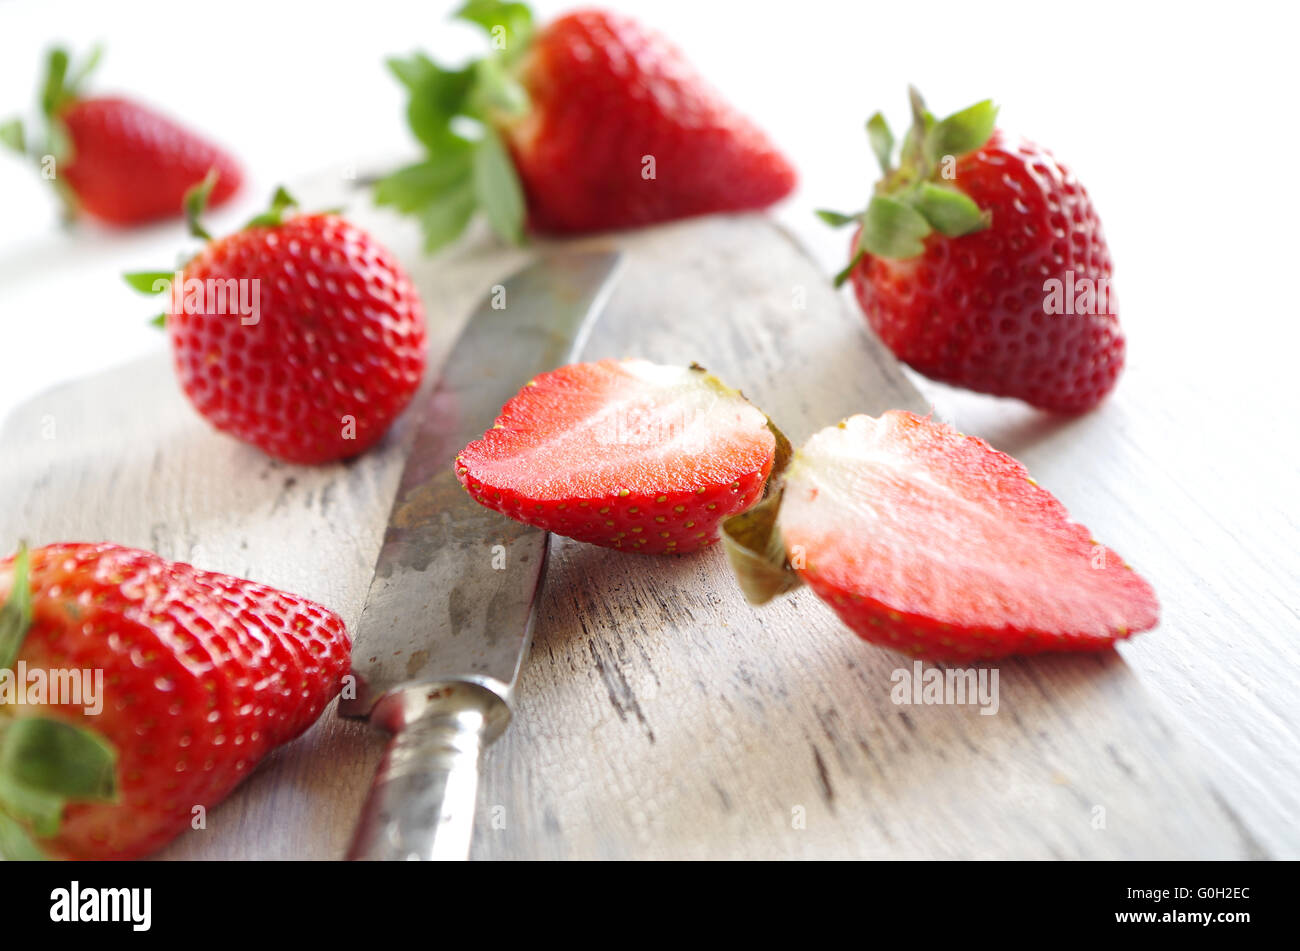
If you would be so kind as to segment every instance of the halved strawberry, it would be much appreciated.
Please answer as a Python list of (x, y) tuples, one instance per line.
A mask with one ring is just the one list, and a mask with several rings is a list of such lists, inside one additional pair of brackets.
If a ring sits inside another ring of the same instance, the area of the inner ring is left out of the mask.
[(759, 409), (700, 367), (661, 366), (642, 360), (611, 360), (566, 366), (535, 378), (505, 405), (493, 428), (457, 456), (457, 476), (478, 502), (519, 521), (592, 544), (645, 553), (687, 553), (715, 542), (720, 519), (742, 511), (759, 499), (774, 464), (788, 455), (788, 444)]
[(1158, 622), (1158, 605), (1153, 589), (1114, 552), (1095, 541), (1052, 495), (1038, 486), (1020, 463), (983, 442), (932, 420), (893, 410), (876, 419), (860, 414), (816, 434), (793, 456), (780, 496), (724, 526), (734, 564), (752, 601), (761, 601), (789, 586), (793, 570), (863, 639), (930, 659), (966, 661), (1016, 654), (1100, 649)]

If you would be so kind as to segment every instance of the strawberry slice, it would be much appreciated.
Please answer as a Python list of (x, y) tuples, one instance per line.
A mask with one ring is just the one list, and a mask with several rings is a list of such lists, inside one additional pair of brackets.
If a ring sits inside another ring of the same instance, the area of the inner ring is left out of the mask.
[(585, 542), (642, 553), (686, 553), (716, 542), (718, 525), (722, 518), (743, 511), (758, 500), (776, 460), (788, 456), (788, 444), (761, 411), (700, 367), (663, 366), (640, 360), (606, 361), (569, 365), (535, 378), (505, 405), (493, 428), (458, 454), (456, 472), (476, 501), (518, 521)]
[(815, 434), (792, 459), (780, 496), (725, 526), (735, 566), (751, 600), (759, 601), (790, 585), (791, 570), (835, 610), (846, 624), (866, 640), (930, 659), (964, 661), (1046, 651), (1096, 650), (1158, 623), (1158, 605), (1153, 589), (1111, 550), (1094, 541), (1053, 496), (1038, 486), (1020, 463), (982, 441), (908, 412), (890, 411), (876, 419), (860, 414)]

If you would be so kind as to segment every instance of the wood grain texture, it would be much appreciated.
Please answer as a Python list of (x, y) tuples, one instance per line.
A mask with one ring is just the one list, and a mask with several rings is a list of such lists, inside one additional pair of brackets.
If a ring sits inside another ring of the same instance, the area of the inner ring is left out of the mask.
[[(761, 610), (746, 606), (717, 549), (681, 558), (645, 558), (555, 540), (533, 648), (519, 687), (515, 723), (487, 754), (473, 851), (477, 858), (961, 857), (1245, 857), (1268, 853), (1205, 778), (1117, 653), (1002, 663), (999, 713), (984, 717), (975, 706), (897, 706), (890, 700), (891, 674), (907, 662), (856, 639), (806, 590)], [(165, 354), (45, 394), (18, 409), (0, 433), (0, 547), (67, 539), (109, 539), (299, 592), (336, 608), (351, 625), (358, 618), (411, 430), (410, 413), (378, 449), (349, 464), (307, 469), (280, 464), (207, 429), (178, 394)], [(619, 239), (629, 252), (627, 269), (585, 356), (640, 356), (667, 362), (699, 361), (767, 409), (795, 442), (844, 415), (925, 404), (807, 257), (767, 220), (741, 216), (674, 225)], [(302, 739), (278, 752), (196, 831), (162, 853), (167, 858), (337, 858), (342, 854), (382, 745), (382, 737), (329, 713)], [(525, 258), (480, 241), (426, 262), (409, 227), (372, 211), (356, 215), (409, 263), (428, 305), (435, 365), (478, 297)]]

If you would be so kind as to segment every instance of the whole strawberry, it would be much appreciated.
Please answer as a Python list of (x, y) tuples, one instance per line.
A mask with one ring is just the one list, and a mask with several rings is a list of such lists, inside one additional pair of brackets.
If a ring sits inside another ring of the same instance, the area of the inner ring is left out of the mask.
[(928, 377), (989, 394), (1017, 397), (1044, 410), (1073, 413), (1093, 408), (1111, 391), (1124, 365), (1125, 343), (1118, 321), (1109, 252), (1096, 211), (1080, 182), (1045, 149), (994, 129), (996, 110), (987, 100), (940, 121), (931, 116), (913, 90), (914, 121), (896, 168), (892, 162), (893, 138), (879, 113), (868, 122), (868, 132), (884, 173), (866, 210), (857, 216), (821, 212), (831, 224), (857, 223), (852, 260), (840, 280), (847, 276), (872, 328), (899, 358)]
[[(411, 128), (428, 150), (429, 158), (380, 182), (375, 199), (421, 217), (431, 249), (458, 236), (477, 206), (506, 240), (518, 241), (526, 223), (540, 232), (571, 233), (634, 227), (693, 215), (764, 208), (790, 193), (796, 181), (792, 168), (761, 131), (715, 93), (666, 39), (626, 17), (599, 9), (565, 14), (535, 32), (528, 6), (517, 2), (472, 0), (457, 15), (488, 30), (494, 51), (489, 58), (456, 70), (443, 69), (421, 54), (389, 64), (409, 91)], [(461, 129), (466, 118), (478, 121), (480, 137), (467, 138)]]
[[(175, 275), (156, 271), (127, 276), (139, 291), (171, 291), (165, 320), (180, 386), (200, 414), (217, 428), (288, 462), (315, 464), (342, 459), (362, 453), (381, 438), (418, 389), (425, 362), (424, 310), (416, 289), (394, 256), (366, 233), (335, 214), (291, 214), (292, 200), (281, 188), (269, 212), (257, 217), (244, 229), (210, 242)], [(190, 199), (195, 213), (202, 207), (202, 189)], [(209, 237), (196, 223), (195, 234)]]
[[(81, 94), (82, 84), (99, 57), (97, 52), (70, 77), (70, 56), (60, 48), (51, 52), (40, 104), (47, 126), (45, 143), (31, 147), (46, 176), (52, 178), (74, 213), (81, 210), (107, 224), (132, 225), (182, 215), (184, 194), (212, 172), (216, 182), (209, 197), (213, 206), (223, 203), (239, 189), (243, 177), (236, 161), (226, 152), (171, 119), (131, 99), (116, 97), (88, 97)], [(5, 123), (2, 139), (21, 152), (28, 147), (20, 122)]]
[(733, 566), (750, 600), (759, 603), (804, 582), (863, 639), (922, 658), (962, 662), (1038, 652), (1099, 650), (1158, 623), (1158, 603), (1152, 588), (1113, 551), (1097, 542), (1016, 460), (943, 424), (899, 410), (878, 417), (853, 416), (814, 435), (795, 453), (778, 492), (760, 506), (723, 524)]
[[(0, 848), (8, 858), (131, 859), (155, 851), (190, 826), (197, 813), (220, 802), (273, 749), (306, 731), (338, 691), (349, 664), (350, 640), (338, 615), (314, 603), (260, 584), (167, 561), (151, 553), (108, 544), (54, 544), (0, 562), (0, 667), (14, 678), (14, 698), (0, 706)], [(33, 672), (39, 672), (51, 687), (60, 680), (69, 692), (31, 703)]]
[(702, 368), (663, 366), (640, 360), (604, 361), (562, 367), (533, 379), (503, 409), (493, 428), (463, 449), (456, 461), (457, 477), (477, 501), (516, 520), (589, 543), (646, 554), (687, 553), (717, 542), (717, 526), (724, 517), (745, 510), (762, 496), (772, 467), (784, 463), (789, 447), (762, 412)]

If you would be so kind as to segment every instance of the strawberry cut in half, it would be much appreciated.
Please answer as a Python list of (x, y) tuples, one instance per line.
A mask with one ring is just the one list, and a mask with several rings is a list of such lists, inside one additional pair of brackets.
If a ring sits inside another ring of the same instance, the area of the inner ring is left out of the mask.
[(779, 495), (724, 525), (732, 565), (751, 601), (760, 602), (802, 582), (829, 604), (849, 627), (866, 640), (923, 658), (961, 662), (1040, 652), (1097, 650), (1158, 623), (1158, 603), (1152, 588), (1113, 551), (1092, 539), (1087, 529), (1072, 520), (1060, 502), (1034, 482), (1020, 463), (983, 442), (932, 420), (892, 410), (877, 419), (860, 414), (816, 434), (794, 454)]
[(711, 88), (668, 40), (629, 17), (595, 8), (574, 11), (536, 28), (527, 4), (497, 0), (469, 0), (456, 16), (489, 32), (491, 54), (459, 68), (444, 68), (420, 52), (388, 63), (409, 94), (408, 121), (428, 157), (385, 178), (376, 186), (375, 201), (416, 217), (423, 227), (429, 251), (456, 238), (479, 209), (503, 240), (519, 243), (526, 228), (542, 233), (569, 234), (636, 227), (697, 215), (762, 209), (782, 199), (796, 187), (793, 167), (762, 131)]
[(505, 405), (494, 426), (457, 456), (455, 472), (475, 500), (518, 521), (584, 542), (646, 554), (691, 552), (716, 542), (718, 522), (753, 505), (762, 496), (769, 474), (788, 457), (788, 443), (761, 411), (700, 367), (663, 366), (640, 360), (610, 360), (565, 366), (535, 378)]

